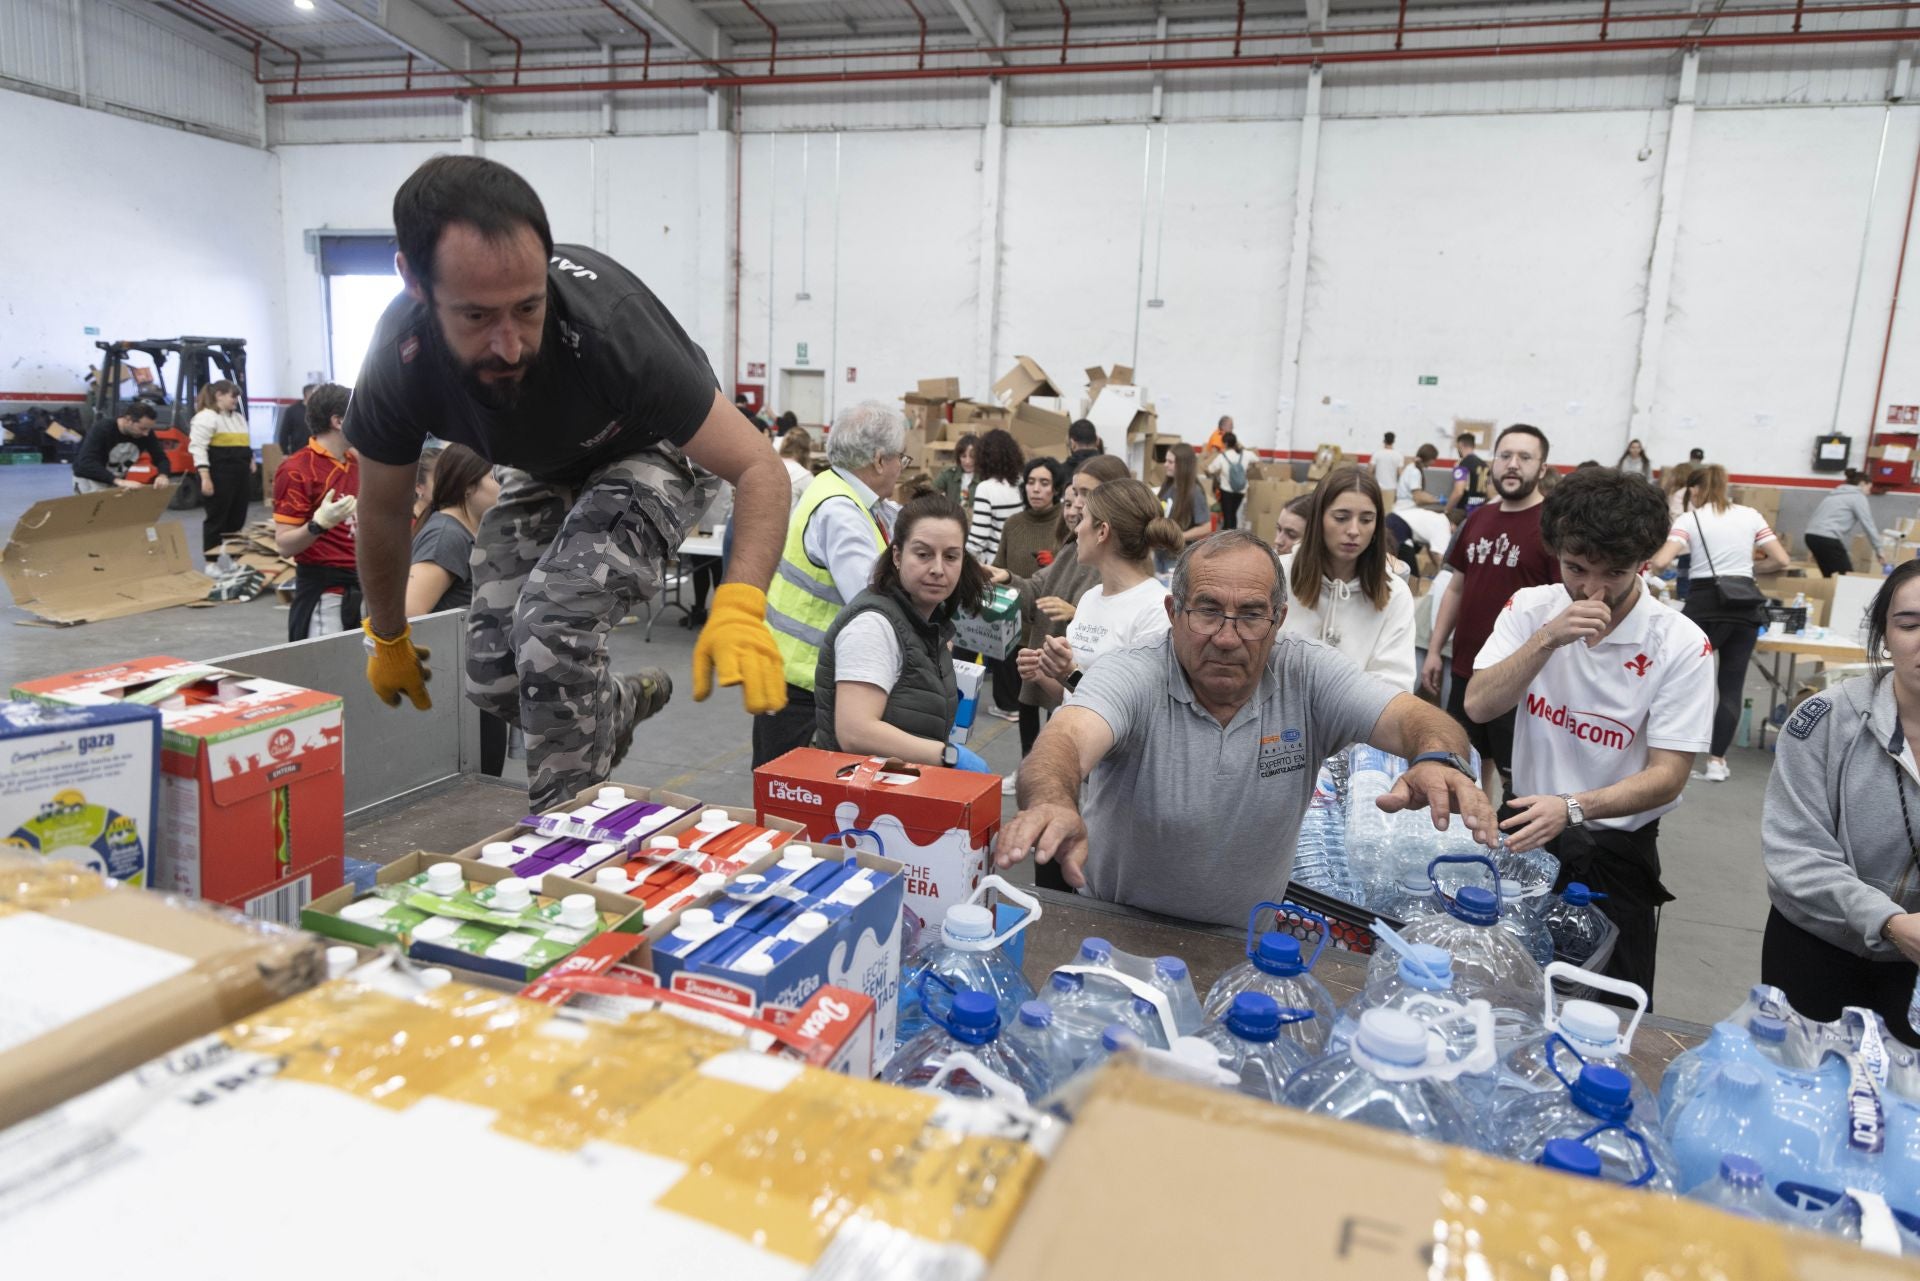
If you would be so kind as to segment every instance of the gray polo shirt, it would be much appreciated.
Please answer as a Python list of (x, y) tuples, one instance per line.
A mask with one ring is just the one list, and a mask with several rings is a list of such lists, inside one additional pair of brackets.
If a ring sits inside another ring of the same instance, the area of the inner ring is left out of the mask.
[(1366, 739), (1396, 691), (1329, 647), (1296, 635), (1278, 636), (1255, 696), (1224, 727), (1196, 701), (1168, 638), (1104, 656), (1089, 669), (1067, 704), (1095, 712), (1111, 727), (1116, 744), (1089, 776), (1081, 804), (1089, 829), (1088, 890), (1095, 897), (1194, 921), (1243, 926), (1256, 902), (1281, 899), (1288, 885), (1300, 825), (1323, 758), (1348, 744)]

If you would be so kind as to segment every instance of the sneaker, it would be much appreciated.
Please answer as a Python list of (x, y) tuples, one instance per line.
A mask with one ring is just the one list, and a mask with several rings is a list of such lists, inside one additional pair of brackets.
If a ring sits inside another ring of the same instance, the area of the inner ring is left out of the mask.
[(1010, 722), (1018, 722), (1019, 716), (1018, 711), (1006, 711), (990, 705), (987, 709), (988, 713), (998, 719)]
[(615, 741), (609, 768), (619, 766), (630, 749), (637, 725), (664, 708), (671, 699), (673, 686), (671, 676), (660, 668), (644, 668), (633, 674), (616, 676), (616, 714), (622, 716), (624, 721)]
[(1716, 782), (1727, 781), (1730, 776), (1730, 767), (1726, 762), (1709, 760), (1704, 770), (1702, 777), (1707, 781)]
[(1011, 796), (1016, 794), (1017, 786), (1017, 774), (1009, 774), (1002, 779), (1001, 792), (1003, 796)]

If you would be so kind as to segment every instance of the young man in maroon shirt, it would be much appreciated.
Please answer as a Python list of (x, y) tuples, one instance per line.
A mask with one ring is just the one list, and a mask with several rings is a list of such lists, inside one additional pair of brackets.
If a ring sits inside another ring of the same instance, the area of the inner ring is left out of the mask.
[(272, 499), (278, 550), (294, 559), (296, 567), (294, 598), (288, 621), (290, 642), (359, 627), (360, 593), (356, 564), (355, 520), (359, 482), (358, 459), (348, 445), (341, 425), (351, 395), (346, 387), (330, 383), (316, 388), (307, 400), (307, 421), (312, 433), (305, 447), (288, 456), (274, 475)]
[(1540, 429), (1523, 423), (1506, 427), (1497, 437), (1491, 470), (1497, 499), (1473, 509), (1454, 535), (1445, 561), (1454, 572), (1436, 611), (1421, 676), (1423, 687), (1438, 696), (1442, 687), (1442, 651), (1451, 636), (1453, 678), (1446, 702), (1449, 713), (1464, 726), (1483, 763), (1483, 785), (1492, 794), (1488, 763), (1497, 768), (1505, 795), (1510, 794), (1514, 725), (1513, 710), (1482, 725), (1465, 715), (1466, 688), (1474, 672), (1474, 659), (1491, 634), (1499, 611), (1519, 589), (1561, 581), (1558, 564), (1543, 545), (1540, 533), (1540, 480), (1546, 469), (1549, 443)]

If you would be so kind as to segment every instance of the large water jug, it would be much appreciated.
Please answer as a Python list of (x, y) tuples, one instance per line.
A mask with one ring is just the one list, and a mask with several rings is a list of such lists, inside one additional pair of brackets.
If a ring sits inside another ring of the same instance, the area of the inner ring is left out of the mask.
[(1607, 896), (1591, 890), (1583, 883), (1573, 882), (1560, 894), (1549, 898), (1539, 916), (1549, 932), (1554, 951), (1567, 960), (1583, 965), (1596, 953), (1607, 934), (1610, 923), (1594, 902)]
[(1755, 1016), (1746, 1027), (1730, 1020), (1715, 1024), (1706, 1040), (1675, 1057), (1669, 1064), (1662, 1078), (1658, 1095), (1661, 1123), (1667, 1125), (1676, 1111), (1690, 1099), (1705, 1076), (1726, 1063), (1743, 1062), (1764, 1068), (1770, 1065), (1784, 1066), (1784, 1048), (1789, 1029), (1782, 1020), (1769, 1016)]
[[(1345, 1119), (1400, 1133), (1467, 1146), (1479, 1146), (1479, 1132), (1470, 1106), (1455, 1084), (1449, 1067), (1433, 1053), (1427, 1028), (1407, 1014), (1392, 1009), (1371, 1009), (1362, 1014), (1350, 1048), (1329, 1054), (1297, 1071), (1287, 1085), (1281, 1101), (1309, 1113)], [(1492, 1034), (1490, 1013), (1482, 1002), (1477, 1004), (1482, 1036), (1490, 1043)]]
[(1727, 1062), (1714, 1069), (1670, 1119), (1665, 1129), (1677, 1163), (1676, 1185), (1688, 1190), (1713, 1178), (1723, 1156), (1733, 1154), (1753, 1160), (1772, 1174), (1772, 1182), (1808, 1182), (1823, 1165), (1824, 1132), (1807, 1126), (1804, 1114), (1792, 1117), (1776, 1112), (1772, 1073), (1763, 1066), (1745, 1062)]
[(1286, 1082), (1312, 1058), (1298, 1044), (1279, 1035), (1283, 1022), (1311, 1019), (1310, 1011), (1283, 1008), (1265, 993), (1248, 991), (1235, 995), (1224, 1017), (1203, 1027), (1195, 1038), (1211, 1045), (1218, 1053), (1220, 1064), (1238, 1075), (1240, 1092), (1272, 1102), (1280, 1102)]
[[(984, 992), (995, 998), (1002, 1024), (1011, 1023), (1022, 1003), (1035, 998), (1035, 992), (1003, 945), (1042, 916), (1040, 901), (997, 876), (986, 876), (966, 902), (949, 908), (937, 931), (923, 931), (920, 948), (902, 964), (897, 1031), (898, 1042), (904, 1043), (928, 1028), (931, 1022), (921, 1004), (922, 976), (933, 973), (955, 987)], [(995, 934), (993, 911), (978, 901), (991, 889), (998, 889), (1003, 896), (1026, 909), (1025, 914), (1005, 931)]]
[(1599, 1179), (1602, 1175), (1602, 1165), (1598, 1154), (1584, 1144), (1570, 1139), (1557, 1138), (1547, 1141), (1535, 1164), (1544, 1168), (1591, 1179)]
[(1091, 1051), (1090, 1046), (1076, 1044), (1076, 1039), (1057, 1021), (1054, 1009), (1046, 1001), (1036, 999), (1022, 1004), (1014, 1022), (1003, 1030), (1003, 1038), (1008, 1044), (1019, 1047), (1041, 1072), (1040, 1093), (1049, 1093), (1067, 1080)]
[(1603, 1178), (1631, 1186), (1674, 1192), (1674, 1159), (1659, 1131), (1634, 1117), (1630, 1079), (1622, 1071), (1599, 1065), (1587, 1065), (1557, 1094), (1541, 1094), (1518, 1099), (1502, 1109), (1498, 1119), (1498, 1141), (1506, 1155), (1529, 1163), (1540, 1157), (1548, 1140), (1562, 1137), (1591, 1146), (1601, 1160)]
[[(1553, 962), (1544, 971), (1547, 982), (1541, 1031), (1504, 1052), (1490, 1105), (1490, 1123), (1497, 1127), (1497, 1111), (1515, 1098), (1564, 1089), (1563, 1080), (1588, 1063), (1615, 1068), (1629, 1077), (1636, 1116), (1649, 1119), (1660, 1115), (1656, 1100), (1633, 1066), (1630, 1057), (1633, 1037), (1648, 1006), (1648, 994), (1636, 984), (1584, 971), (1563, 962)], [(1623, 1032), (1619, 1013), (1611, 1007), (1583, 999), (1570, 999), (1556, 1005), (1555, 979), (1611, 992), (1625, 999), (1634, 1013)]]
[[(921, 1006), (932, 1023), (904, 1044), (879, 1072), (881, 1081), (913, 1088), (934, 1086), (956, 1096), (976, 1098), (1003, 1097), (1009, 1084), (1030, 1102), (1041, 1098), (1048, 1088), (1045, 1067), (1031, 1059), (1024, 1048), (1001, 1037), (1002, 1023), (996, 998), (988, 993), (953, 986), (937, 974), (924, 974), (921, 985), (949, 994), (951, 1006), (943, 1012), (922, 994)], [(948, 1062), (959, 1057), (958, 1065)]]
[(1762, 1165), (1757, 1161), (1744, 1156), (1729, 1153), (1722, 1157), (1712, 1178), (1688, 1189), (1687, 1194), (1690, 1198), (1745, 1218), (1761, 1221), (1807, 1226), (1799, 1215), (1792, 1211), (1771, 1192)]
[(1101, 1000), (1088, 994), (1085, 979), (1079, 974), (1056, 971), (1049, 979), (1042, 998), (1052, 1011), (1053, 1024), (1059, 1037), (1072, 1054), (1071, 1068), (1076, 1071), (1097, 1047), (1101, 1031), (1113, 1021)]
[[(1493, 1006), (1502, 1023), (1515, 1015), (1524, 1025), (1536, 1025), (1545, 982), (1541, 966), (1521, 942), (1499, 926), (1499, 901), (1494, 890), (1482, 885), (1464, 885), (1452, 896), (1440, 894), (1446, 914), (1424, 917), (1407, 924), (1401, 934), (1407, 943), (1423, 943), (1441, 947), (1451, 955), (1456, 991), (1464, 998), (1483, 998)], [(1433, 868), (1446, 863), (1477, 865), (1483, 869), (1490, 884), (1497, 883), (1497, 874), (1491, 859), (1475, 855), (1450, 855), (1434, 860)], [(1394, 955), (1377, 948), (1368, 970), (1368, 982), (1385, 977), (1399, 967)]]
[(1499, 925), (1518, 940), (1538, 964), (1544, 968), (1554, 960), (1554, 946), (1551, 934), (1538, 914), (1539, 897), (1529, 895), (1524, 885), (1517, 881), (1502, 878), (1499, 883), (1500, 913)]
[(1303, 961), (1300, 943), (1294, 936), (1275, 930), (1262, 933), (1255, 942), (1255, 925), (1262, 911), (1279, 907), (1264, 901), (1251, 911), (1248, 926), (1247, 961), (1223, 973), (1210, 990), (1202, 1007), (1206, 1019), (1222, 1019), (1236, 996), (1244, 992), (1260, 992), (1272, 998), (1279, 1007), (1310, 1011), (1313, 1017), (1282, 1023), (1280, 1035), (1298, 1044), (1312, 1058), (1324, 1051), (1334, 1019), (1335, 1007), (1330, 993), (1311, 973), (1327, 943), (1330, 932), (1323, 918), (1306, 911), (1302, 915), (1319, 923), (1320, 935), (1311, 957)]
[(1377, 914), (1405, 924), (1422, 917), (1444, 913), (1445, 909), (1435, 893), (1433, 881), (1426, 864), (1410, 860), (1400, 868), (1396, 884), (1368, 904)]
[(1329, 1034), (1328, 1052), (1343, 1051), (1351, 1045), (1362, 1016), (1371, 1009), (1386, 1009), (1409, 1015), (1425, 1026), (1453, 1014), (1462, 1004), (1455, 991), (1451, 957), (1444, 949), (1428, 944), (1409, 944), (1399, 954), (1397, 969), (1385, 979), (1371, 980), (1339, 1013)]

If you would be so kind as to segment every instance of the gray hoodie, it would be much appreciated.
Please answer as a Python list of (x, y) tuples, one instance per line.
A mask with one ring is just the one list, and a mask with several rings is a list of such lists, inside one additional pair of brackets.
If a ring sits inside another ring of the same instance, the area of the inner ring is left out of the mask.
[(1877, 555), (1883, 550), (1865, 491), (1858, 486), (1843, 484), (1831, 491), (1821, 500), (1804, 530), (1804, 534), (1826, 536), (1845, 543), (1856, 525), (1871, 544)]
[(1867, 675), (1850, 679), (1801, 703), (1784, 726), (1766, 796), (1762, 833), (1770, 900), (1785, 918), (1823, 940), (1856, 955), (1896, 961), (1900, 954), (1879, 932), (1890, 915), (1920, 910), (1920, 872), (1902, 815), (1900, 796), (1904, 793), (1916, 836), (1920, 834), (1920, 774), (1901, 758), (1903, 744), (1891, 677)]

